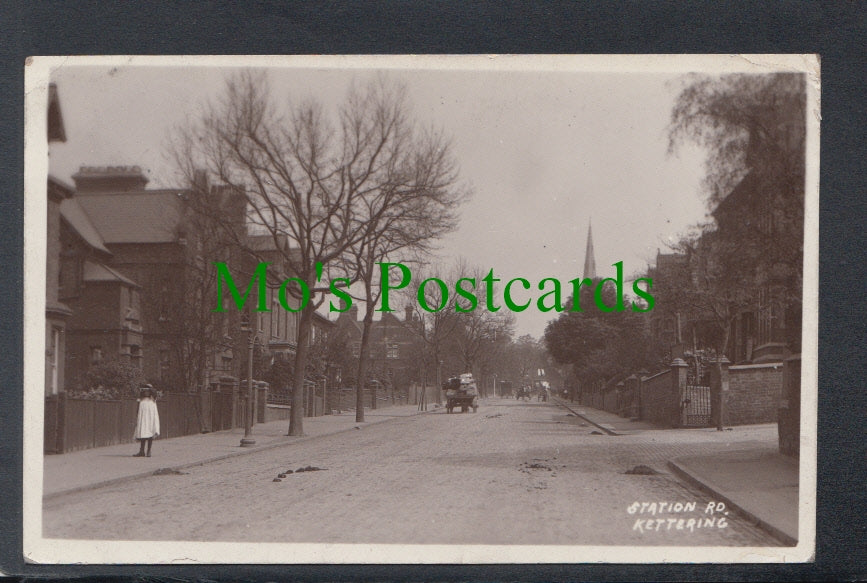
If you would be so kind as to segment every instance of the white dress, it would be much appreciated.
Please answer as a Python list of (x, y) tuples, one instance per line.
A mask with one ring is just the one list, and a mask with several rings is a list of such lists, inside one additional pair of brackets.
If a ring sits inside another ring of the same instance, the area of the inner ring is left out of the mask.
[(138, 413), (135, 434), (135, 439), (144, 439), (156, 437), (160, 432), (160, 424), (158, 411), (155, 401), (149, 398), (143, 398), (139, 403)]

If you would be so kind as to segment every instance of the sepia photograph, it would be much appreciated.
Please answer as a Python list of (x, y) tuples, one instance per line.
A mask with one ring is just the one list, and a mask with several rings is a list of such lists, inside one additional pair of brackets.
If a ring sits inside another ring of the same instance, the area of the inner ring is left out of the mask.
[(45, 564), (216, 563), (784, 563), (812, 561), (815, 553), (820, 71), (815, 55), (400, 55), (392, 56), (30, 57), (25, 67), (24, 550), (26, 561)]

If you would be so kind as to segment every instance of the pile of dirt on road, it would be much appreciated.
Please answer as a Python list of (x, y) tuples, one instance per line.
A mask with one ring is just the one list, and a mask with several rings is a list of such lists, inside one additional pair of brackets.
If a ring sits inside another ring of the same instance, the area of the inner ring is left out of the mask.
[(298, 469), (294, 470), (288, 469), (283, 472), (279, 473), (272, 481), (277, 482), (282, 481), (282, 479), (287, 477), (288, 475), (302, 473), (304, 472), (321, 471), (327, 470), (327, 468), (322, 468), (308, 465), (308, 466), (299, 467)]
[(157, 470), (152, 474), (156, 476), (161, 475), (184, 475), (187, 473), (171, 468), (161, 468)]
[(521, 471), (533, 470), (537, 470), (554, 471), (552, 467), (546, 464), (552, 461), (545, 459), (535, 459), (531, 462), (524, 462), (521, 466)]
[(625, 474), (636, 475), (655, 475), (660, 473), (646, 465), (637, 465), (631, 469), (624, 472)]
[(301, 467), (294, 471), (296, 473), (315, 471), (322, 471), (327, 469), (325, 468), (321, 468), (313, 466), (308, 466), (304, 467)]

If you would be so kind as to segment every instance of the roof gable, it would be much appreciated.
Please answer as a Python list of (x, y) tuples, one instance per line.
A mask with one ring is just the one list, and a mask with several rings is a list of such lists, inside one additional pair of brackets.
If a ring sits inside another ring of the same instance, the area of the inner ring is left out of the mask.
[(92, 194), (78, 199), (80, 205), (100, 234), (105, 244), (132, 243), (164, 243), (177, 241), (179, 228), (183, 215), (183, 209), (180, 190), (154, 190), (122, 193)]
[(127, 278), (115, 270), (103, 264), (90, 261), (85, 261), (83, 273), (83, 279), (88, 282), (109, 282), (120, 283), (135, 287), (141, 287), (133, 281)]
[(94, 249), (110, 254), (110, 251), (106, 248), (102, 237), (97, 229), (90, 220), (75, 198), (67, 198), (62, 201), (60, 205), (60, 211), (61, 217), (65, 220), (72, 230), (78, 234), (88, 245)]

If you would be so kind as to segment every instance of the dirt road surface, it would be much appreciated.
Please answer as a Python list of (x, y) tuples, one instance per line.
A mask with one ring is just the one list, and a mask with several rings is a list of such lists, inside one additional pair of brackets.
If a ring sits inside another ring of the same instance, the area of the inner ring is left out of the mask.
[[(498, 544), (750, 546), (775, 545), (779, 543), (725, 509), (708, 513), (709, 497), (679, 482), (666, 468), (666, 461), (677, 456), (728, 450), (748, 444), (752, 434), (742, 431), (734, 444), (731, 432), (652, 430), (617, 436), (599, 434), (592, 425), (552, 404), (490, 398), (474, 413), (449, 415), (441, 411), (408, 417), (187, 469), (181, 474), (171, 473), (49, 499), (43, 507), (44, 537), (84, 539), (428, 544)], [(626, 474), (640, 464), (656, 474)], [(273, 480), (285, 470), (294, 470), (279, 482)], [(296, 471), (307, 466), (321, 468), (316, 471)]]

